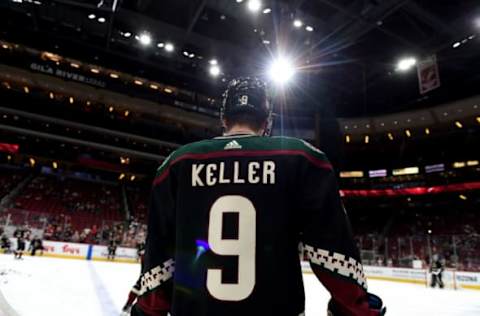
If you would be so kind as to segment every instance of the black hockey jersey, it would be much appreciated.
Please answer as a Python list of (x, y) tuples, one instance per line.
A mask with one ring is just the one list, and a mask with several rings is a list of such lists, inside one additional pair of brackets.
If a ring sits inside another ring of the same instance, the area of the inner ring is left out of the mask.
[(341, 202), (332, 166), (322, 152), (302, 140), (284, 137), (265, 137), (250, 135), (234, 135), (202, 141), (184, 146), (170, 155), (159, 168), (154, 182), (149, 211), (145, 258), (142, 270), (140, 295), (131, 315), (167, 315), (167, 311), (173, 316), (297, 316), (304, 312), (304, 292), (298, 246), (300, 242), (316, 275), (328, 289), (344, 315), (378, 315), (369, 310), (366, 295), (366, 281), (345, 211)]

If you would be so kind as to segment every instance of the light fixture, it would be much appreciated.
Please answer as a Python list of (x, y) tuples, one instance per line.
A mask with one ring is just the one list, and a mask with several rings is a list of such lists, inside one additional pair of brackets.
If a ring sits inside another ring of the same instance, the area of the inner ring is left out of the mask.
[(365, 144), (369, 144), (369, 139), (370, 141), (369, 135), (365, 135), (364, 140)]
[(58, 167), (58, 165), (56, 161), (53, 161), (52, 163), (52, 167), (55, 169), (59, 168)]
[(114, 111), (114, 107), (112, 106), (111, 105), (108, 109), (109, 112), (113, 112)]
[(123, 36), (127, 38), (130, 38), (132, 34), (131, 32), (126, 32), (122, 34), (124, 35)]
[(267, 14), (271, 13), (272, 9), (271, 11), (271, 8), (266, 8), (263, 10), (263, 14)]
[(147, 33), (141, 33), (138, 38), (139, 42), (144, 46), (149, 46), (151, 44), (152, 40), (151, 36)]
[(93, 73), (97, 74), (101, 71), (100, 70), (96, 68), (92, 68), (89, 70)]
[(99, 17), (97, 21), (100, 23), (105, 23), (106, 21), (107, 20), (103, 17)]
[(269, 45), (271, 42), (268, 40), (263, 40), (262, 43), (266, 45)]
[(123, 164), (128, 165), (130, 162), (130, 158), (128, 157), (120, 157), (120, 161), (122, 165)]
[(123, 173), (121, 173), (118, 178), (120, 180), (124, 179), (125, 178), (125, 174)]
[(476, 119), (477, 123), (480, 124), (480, 116), (477, 116)]
[(461, 122), (459, 121), (455, 121), (455, 124), (457, 128), (463, 128), (463, 126)]
[(140, 80), (136, 79), (135, 81), (134, 79), (134, 84), (139, 85), (139, 86), (143, 85), (143, 82)]
[(164, 49), (168, 52), (173, 52), (174, 50), (174, 45), (171, 43), (166, 43), (164, 48), (166, 48)]
[(28, 94), (30, 91), (28, 86), (24, 86), (24, 92)]
[(73, 97), (69, 97), (69, 103), (72, 104), (74, 103), (74, 98)]
[(407, 130), (406, 128), (405, 133), (407, 137), (411, 137), (411, 132), (408, 128)]
[(416, 65), (417, 61), (414, 57), (407, 57), (409, 58), (404, 58), (398, 61), (396, 69), (401, 72), (405, 72), (409, 70)]
[(187, 51), (183, 51), (183, 55), (187, 57), (189, 56), (189, 52)]
[(173, 93), (173, 90), (169, 88), (165, 88), (164, 91), (165, 92), (170, 94)]
[(252, 12), (256, 12), (260, 10), (262, 5), (260, 0), (249, 0), (247, 5), (248, 9)]
[(35, 159), (31, 157), (30, 159), (29, 157), (29, 162), (31, 167), (34, 167), (36, 163)]
[(430, 135), (430, 129), (429, 128), (425, 128), (425, 133), (426, 135)]
[(295, 69), (291, 61), (284, 57), (279, 57), (273, 61), (270, 66), (269, 73), (270, 79), (279, 84), (284, 84), (289, 82), (293, 77), (295, 73)]
[(134, 181), (136, 178), (136, 176), (135, 175), (131, 175), (130, 180), (130, 181)]
[(54, 99), (54, 93), (53, 92), (49, 92), (49, 97), (50, 99)]
[(212, 77), (218, 77), (220, 75), (221, 71), (220, 67), (217, 65), (213, 65), (209, 68), (209, 72)]
[(236, 0), (237, 3), (239, 3), (243, 2), (243, 0)]
[(157, 42), (157, 47), (160, 48), (164, 48), (165, 44), (162, 42), (158, 43)]
[(293, 23), (294, 27), (299, 28), (303, 26), (303, 22), (300, 20), (299, 19), (295, 19)]
[(453, 48), (457, 48), (461, 46), (461, 42), (455, 42), (452, 46)]
[(152, 89), (157, 90), (158, 90), (159, 86), (158, 88), (158, 85), (152, 84), (151, 83), (149, 87)]
[(91, 21), (92, 20), (96, 18), (96, 15), (94, 14), (89, 14), (88, 17)]
[(209, 62), (210, 65), (217, 65), (218, 63), (219, 62), (215, 59), (211, 59)]
[(110, 73), (110, 77), (116, 79), (120, 78), (119, 77), (119, 75), (115, 73)]
[(125, 110), (124, 112), (124, 116), (127, 117), (128, 117), (130, 113), (129, 110)]
[(192, 58), (196, 57), (195, 56), (195, 54), (193, 53), (189, 53), (191, 54), (187, 57)]
[(467, 200), (468, 199), (467, 196), (466, 196), (462, 194), (460, 194), (459, 197), (461, 200)]
[(351, 136), (347, 134), (345, 137), (345, 141), (346, 143), (350, 143), (351, 141)]
[(311, 26), (307, 26), (306, 25), (305, 30), (309, 32), (313, 32), (314, 30), (315, 29)]
[(11, 155), (7, 155), (7, 160), (10, 161), (11, 161), (12, 157)]
[(80, 65), (75, 63), (71, 63), (70, 66), (74, 68), (78, 68), (77, 69), (81, 66)]
[(390, 131), (387, 135), (390, 140), (393, 141), (394, 139), (394, 137), (392, 133)]
[(429, 233), (427, 234), (432, 234), (432, 230), (429, 229), (427, 232)]

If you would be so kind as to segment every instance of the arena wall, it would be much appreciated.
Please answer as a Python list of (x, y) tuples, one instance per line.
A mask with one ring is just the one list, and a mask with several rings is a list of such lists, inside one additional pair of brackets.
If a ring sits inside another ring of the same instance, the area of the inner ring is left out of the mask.
[[(43, 256), (62, 258), (107, 261), (108, 250), (106, 246), (75, 243), (51, 241), (43, 241), (44, 249)], [(370, 279), (399, 282), (425, 285), (429, 284), (429, 275), (428, 270), (424, 269), (396, 268), (390, 267), (363, 266), (368, 279)], [(450, 270), (446, 270), (443, 277), (447, 288), (480, 290), (480, 273)], [(133, 248), (118, 247), (116, 253), (115, 262), (137, 263), (137, 250)], [(313, 273), (308, 262), (302, 262), (302, 269), (304, 273)], [(12, 245), (12, 249), (16, 249), (16, 239), (11, 237)], [(29, 245), (27, 241), (26, 249), (28, 250)]]

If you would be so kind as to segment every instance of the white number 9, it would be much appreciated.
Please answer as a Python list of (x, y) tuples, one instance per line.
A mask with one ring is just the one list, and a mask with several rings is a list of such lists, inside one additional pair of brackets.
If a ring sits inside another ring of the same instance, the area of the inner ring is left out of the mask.
[[(215, 201), (210, 210), (208, 241), (210, 248), (215, 254), (229, 256), (238, 256), (238, 283), (222, 283), (222, 269), (208, 269), (207, 274), (207, 288), (210, 294), (218, 300), (229, 301), (238, 301), (246, 299), (253, 291), (255, 284), (256, 220), (256, 211), (251, 201), (243, 196), (232, 195), (221, 197)], [(224, 213), (238, 213), (238, 239), (222, 239), (222, 233), (223, 219)]]

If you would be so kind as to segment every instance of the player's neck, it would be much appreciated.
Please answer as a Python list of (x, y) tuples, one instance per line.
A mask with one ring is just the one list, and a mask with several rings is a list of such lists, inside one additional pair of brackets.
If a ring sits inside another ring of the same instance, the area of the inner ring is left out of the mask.
[(247, 127), (243, 126), (234, 126), (231, 128), (226, 132), (225, 132), (224, 136), (239, 135), (260, 135), (260, 133), (253, 130)]

